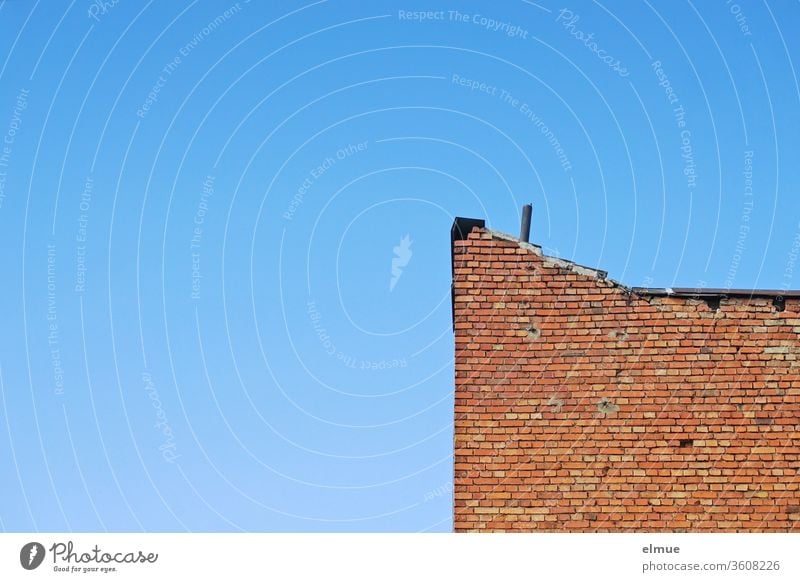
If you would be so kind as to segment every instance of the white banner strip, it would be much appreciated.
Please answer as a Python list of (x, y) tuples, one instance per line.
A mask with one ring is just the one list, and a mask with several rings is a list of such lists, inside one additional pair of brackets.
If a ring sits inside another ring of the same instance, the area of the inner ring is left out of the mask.
[(500, 580), (718, 580), (800, 580), (800, 536), (794, 534), (52, 534), (0, 534), (0, 580), (195, 580), (322, 580), (326, 581), (441, 580), (475, 581)]

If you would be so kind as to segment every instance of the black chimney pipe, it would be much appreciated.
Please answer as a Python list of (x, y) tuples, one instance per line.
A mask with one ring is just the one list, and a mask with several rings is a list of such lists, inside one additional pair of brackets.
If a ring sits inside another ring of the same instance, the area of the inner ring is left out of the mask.
[(529, 242), (530, 232), (531, 226), (532, 208), (532, 204), (525, 204), (522, 209), (522, 216), (520, 236), (520, 240), (524, 242)]

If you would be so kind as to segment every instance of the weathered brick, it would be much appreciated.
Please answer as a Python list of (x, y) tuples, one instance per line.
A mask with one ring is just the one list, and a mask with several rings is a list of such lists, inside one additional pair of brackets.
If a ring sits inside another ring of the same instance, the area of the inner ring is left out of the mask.
[(787, 300), (783, 312), (775, 312), (770, 299), (728, 296), (714, 310), (703, 300), (678, 296), (636, 295), (595, 271), (542, 255), (541, 251), (484, 229), (476, 229), (463, 241), (455, 241), (453, 298), (455, 343), (455, 530), (640, 531), (798, 531), (800, 520), (800, 344), (800, 302)]

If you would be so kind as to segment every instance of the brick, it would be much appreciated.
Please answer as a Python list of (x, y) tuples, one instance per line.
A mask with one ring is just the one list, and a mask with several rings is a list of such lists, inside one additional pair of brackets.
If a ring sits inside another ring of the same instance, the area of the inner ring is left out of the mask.
[(800, 524), (800, 433), (797, 429), (800, 407), (800, 301), (786, 300), (784, 312), (776, 312), (769, 299), (728, 296), (714, 311), (704, 301), (683, 297), (638, 297), (597, 272), (552, 258), (484, 229), (475, 229), (466, 240), (455, 241), (453, 301), (455, 309), (455, 531), (797, 531)]

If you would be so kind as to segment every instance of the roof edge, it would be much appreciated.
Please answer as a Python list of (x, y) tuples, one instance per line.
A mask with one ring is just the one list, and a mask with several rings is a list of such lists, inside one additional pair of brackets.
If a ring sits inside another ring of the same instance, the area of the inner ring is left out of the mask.
[(560, 267), (572, 270), (579, 274), (596, 278), (607, 282), (627, 292), (642, 296), (652, 296), (703, 299), (711, 297), (760, 298), (782, 299), (789, 298), (800, 298), (800, 290), (751, 289), (719, 288), (699, 288), (669, 287), (664, 288), (642, 287), (628, 287), (620, 282), (607, 277), (607, 271), (579, 264), (573, 261), (545, 254), (541, 246), (521, 240), (516, 236), (486, 227), (485, 220), (461, 217), (456, 217), (451, 228), (451, 267), (454, 267), (453, 247), (456, 240), (465, 240), (473, 229), (477, 227), (487, 232), (494, 238), (514, 243), (531, 252)]

